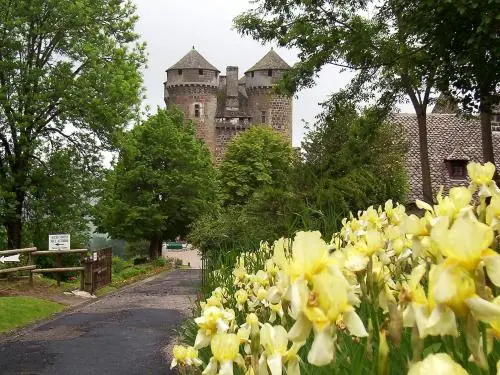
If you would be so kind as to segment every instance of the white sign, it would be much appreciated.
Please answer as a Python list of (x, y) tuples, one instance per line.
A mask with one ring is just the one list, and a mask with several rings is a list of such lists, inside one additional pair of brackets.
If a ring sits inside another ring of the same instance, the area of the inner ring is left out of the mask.
[(49, 235), (49, 250), (70, 250), (70, 234), (55, 234), (53, 235)]
[(19, 256), (19, 254), (15, 255), (3, 257), (0, 257), (0, 261), (1, 263), (8, 262), (18, 262), (20, 261)]
[(97, 261), (98, 257), (98, 253), (96, 252), (94, 252), (93, 255), (93, 261)]

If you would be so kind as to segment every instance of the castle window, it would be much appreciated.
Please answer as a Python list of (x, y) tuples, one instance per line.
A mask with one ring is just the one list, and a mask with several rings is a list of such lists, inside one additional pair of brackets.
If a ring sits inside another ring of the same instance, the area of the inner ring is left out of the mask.
[(262, 124), (266, 123), (266, 115), (265, 111), (262, 111), (261, 114), (261, 123), (264, 123)]
[(182, 69), (178, 69), (178, 75), (182, 75)]
[(198, 117), (196, 118), (200, 117), (200, 104), (195, 104), (194, 109), (194, 113), (195, 117)]
[(199, 75), (203, 75), (203, 69), (199, 69)]
[(268, 76), (272, 77), (272, 71), (270, 68), (268, 71)]
[(251, 75), (252, 79), (254, 76), (254, 72), (252, 70)]
[(446, 160), (446, 163), (449, 175), (450, 178), (456, 180), (465, 180), (467, 177), (467, 172), (466, 168), (468, 160)]

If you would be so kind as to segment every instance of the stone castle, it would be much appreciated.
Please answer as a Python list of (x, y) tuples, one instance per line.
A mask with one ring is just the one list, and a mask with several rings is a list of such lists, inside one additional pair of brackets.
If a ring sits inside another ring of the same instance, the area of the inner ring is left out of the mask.
[(245, 72), (240, 79), (238, 66), (227, 66), (225, 75), (220, 75), (220, 71), (210, 63), (193, 47), (183, 58), (166, 70), (168, 79), (164, 83), (164, 98), (167, 106), (176, 105), (184, 112), (186, 118), (190, 119), (195, 123), (196, 135), (206, 143), (211, 152), (213, 159), (217, 165), (223, 158), (230, 140), (254, 124), (267, 124), (291, 141), (292, 137), (292, 98), (279, 95), (273, 92), (273, 87), (290, 66), (272, 49), (260, 60)]

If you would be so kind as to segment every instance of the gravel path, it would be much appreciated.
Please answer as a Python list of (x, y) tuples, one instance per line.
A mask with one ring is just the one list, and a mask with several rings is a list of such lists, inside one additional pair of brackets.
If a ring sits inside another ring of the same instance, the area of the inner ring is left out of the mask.
[(9, 337), (0, 342), (0, 374), (74, 375), (87, 374), (169, 374), (169, 360), (161, 351), (167, 345), (171, 346), (177, 328), (188, 314), (201, 278), (201, 272), (197, 270), (176, 270), (165, 274), (161, 274), (123, 289), (84, 306), (70, 313), (61, 315), (41, 325), (22, 331), (14, 337)]

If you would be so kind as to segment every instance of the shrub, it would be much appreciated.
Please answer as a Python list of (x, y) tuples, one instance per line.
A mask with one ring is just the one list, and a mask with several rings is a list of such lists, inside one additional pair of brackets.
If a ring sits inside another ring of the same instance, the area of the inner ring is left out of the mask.
[(159, 258), (155, 261), (155, 265), (158, 267), (163, 267), (167, 265), (168, 264), (168, 260), (164, 258)]
[(142, 268), (132, 267), (133, 268), (128, 268), (124, 270), (120, 273), (121, 278), (126, 279), (128, 279), (139, 275), (147, 272), (146, 270)]
[(132, 267), (132, 263), (121, 258), (116, 256), (113, 256), (112, 261), (112, 265), (113, 273), (120, 273), (125, 269), (131, 267)]
[(133, 264), (135, 265), (139, 265), (144, 264), (148, 262), (148, 258), (144, 256), (140, 256), (142, 257), (135, 257), (133, 260)]

